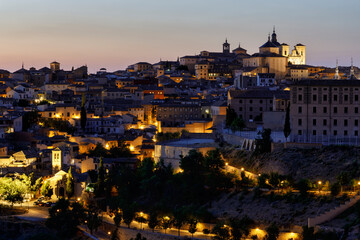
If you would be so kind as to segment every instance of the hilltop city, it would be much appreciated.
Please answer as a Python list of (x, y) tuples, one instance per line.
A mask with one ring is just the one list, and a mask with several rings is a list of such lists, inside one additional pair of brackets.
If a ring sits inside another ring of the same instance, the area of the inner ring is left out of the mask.
[[(86, 239), (87, 233), (96, 239), (287, 239), (358, 239), (360, 228), (359, 215), (360, 164), (357, 157), (360, 143), (360, 70), (351, 59), (342, 67), (334, 57), (335, 68), (308, 65), (306, 61), (306, 43), (282, 43), (287, 36), (277, 36), (275, 27), (271, 33), (256, 41), (263, 42), (256, 53), (249, 53), (245, 46), (225, 40), (219, 51), (201, 50), (197, 55), (188, 55), (155, 63), (139, 62), (130, 65), (125, 69), (109, 73), (105, 67), (94, 73), (89, 73), (86, 65), (64, 70), (57, 60), (40, 69), (22, 67), (14, 72), (0, 69), (0, 175), (1, 213), (8, 211), (20, 218), (7, 221), (0, 233), (7, 239), (18, 239), (20, 233), (28, 239), (39, 239), (41, 234), (59, 239)], [(24, 222), (30, 223), (28, 230)], [(40, 224), (34, 218), (40, 219)]]

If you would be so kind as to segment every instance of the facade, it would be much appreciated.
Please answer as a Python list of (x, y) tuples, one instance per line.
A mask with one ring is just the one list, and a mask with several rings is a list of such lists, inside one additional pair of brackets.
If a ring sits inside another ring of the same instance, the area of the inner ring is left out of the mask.
[(157, 108), (157, 122), (161, 122), (161, 126), (174, 127), (183, 125), (184, 124), (186, 120), (199, 119), (203, 118), (202, 117), (202, 112), (201, 105), (192, 103), (192, 104), (171, 103), (167, 104), (160, 104)]
[(325, 144), (360, 144), (359, 133), (359, 111), (360, 81), (356, 80), (302, 80), (291, 86), (291, 113), (290, 111), (292, 131), (291, 134), (293, 142), (317, 142)]
[(263, 116), (264, 112), (285, 111), (287, 104), (288, 104), (290, 95), (288, 91), (284, 91), (276, 90), (273, 91), (266, 88), (253, 88), (255, 89), (243, 90), (230, 90), (228, 94), (228, 105), (235, 110), (238, 116), (244, 120), (247, 127), (254, 128), (263, 123)]
[(275, 79), (275, 74), (273, 73), (261, 73), (257, 74), (257, 86), (261, 87), (265, 87), (274, 86), (276, 84)]

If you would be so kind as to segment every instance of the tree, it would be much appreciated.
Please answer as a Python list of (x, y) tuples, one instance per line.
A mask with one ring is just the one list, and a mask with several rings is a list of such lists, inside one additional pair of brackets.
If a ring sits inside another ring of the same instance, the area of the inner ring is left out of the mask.
[(242, 219), (238, 219), (234, 218), (229, 219), (230, 231), (231, 231), (232, 239), (235, 240), (239, 240), (243, 238), (241, 237), (245, 237), (249, 235), (251, 227), (254, 223), (254, 221), (248, 217), (246, 216), (245, 215)]
[(166, 230), (171, 227), (172, 223), (172, 219), (168, 216), (163, 216), (161, 219), (160, 226), (161, 224), (161, 226), (164, 230), (164, 231), (166, 235)]
[(87, 115), (85, 107), (85, 94), (83, 94), (82, 97), (82, 102), (81, 106), (80, 119), (81, 129), (82, 127), (83, 132), (85, 132), (85, 130), (87, 119)]
[(280, 181), (280, 176), (279, 174), (275, 172), (271, 172), (270, 175), (269, 180), (269, 184), (276, 189), (279, 187)]
[(67, 200), (63, 198), (56, 202), (54, 206), (49, 209), (49, 217), (46, 221), (46, 226), (57, 231), (58, 235), (59, 235), (65, 239), (69, 239), (76, 234), (77, 230), (77, 226), (79, 226), (86, 218), (85, 210), (82, 205), (76, 202), (72, 204)]
[(279, 229), (273, 222), (271, 225), (266, 228), (267, 235), (266, 235), (265, 239), (268, 240), (276, 240), (278, 238), (279, 234)]
[(188, 228), (189, 233), (191, 233), (192, 235), (192, 239), (193, 237), (193, 235), (197, 230), (197, 226), (198, 220), (194, 218), (192, 218), (188, 221), (189, 225), (189, 230)]
[(229, 227), (221, 222), (218, 222), (213, 228), (211, 232), (215, 235), (213, 239), (218, 240), (229, 240), (231, 236)]
[(153, 233), (154, 231), (154, 229), (159, 225), (158, 216), (156, 212), (157, 211), (151, 211), (150, 214), (148, 224), (149, 228), (152, 229)]
[(192, 174), (192, 175), (200, 173), (204, 164), (204, 157), (201, 153), (194, 149), (193, 149), (191, 150), (190, 150), (187, 156), (181, 156), (180, 163), (180, 168), (183, 169), (185, 174)]
[(72, 175), (71, 168), (71, 166), (70, 166), (67, 177), (66, 188), (67, 197), (70, 198), (74, 195), (74, 179)]
[(286, 139), (287, 142), (287, 139), (291, 132), (290, 121), (290, 103), (287, 105), (286, 112), (284, 127), (284, 135)]
[(95, 148), (89, 151), (88, 155), (91, 157), (107, 157), (108, 155), (108, 150), (106, 148), (105, 149), (101, 143), (97, 143)]
[(110, 158), (128, 157), (130, 157), (132, 156), (132, 154), (128, 146), (129, 145), (126, 145), (124, 141), (119, 141), (119, 143), (117, 147), (111, 147), (107, 154)]
[(310, 185), (310, 181), (307, 179), (302, 179), (297, 183), (297, 187), (301, 195), (301, 196), (305, 196), (307, 195), (309, 190), (311, 189)]
[(27, 188), (26, 184), (18, 179), (14, 179), (3, 177), (5, 178), (0, 178), (0, 197), (4, 200), (8, 202), (13, 206), (15, 203), (19, 203), (23, 202), (23, 200), (28, 188)]
[(302, 233), (303, 240), (316, 240), (314, 232), (314, 227), (310, 227), (310, 228), (307, 226), (303, 226), (302, 229), (303, 230)]
[(233, 122), (237, 117), (237, 115), (234, 109), (231, 108), (229, 104), (226, 110), (226, 127), (230, 127)]
[(89, 206), (89, 207), (86, 214), (86, 224), (89, 229), (91, 234), (92, 234), (95, 229), (97, 232), (98, 227), (100, 226), (102, 222), (102, 218), (99, 214), (99, 210), (95, 207), (93, 206)]
[(213, 170), (218, 171), (224, 168), (225, 167), (225, 163), (221, 156), (220, 150), (218, 149), (214, 149), (216, 150), (211, 150), (206, 153), (205, 158), (205, 167), (210, 170)]
[(255, 149), (255, 153), (264, 153), (271, 152), (271, 141), (272, 143), (271, 134), (271, 129), (264, 129), (261, 133), (261, 138), (256, 138), (255, 141), (256, 148)]
[(130, 227), (130, 225), (133, 220), (134, 220), (136, 211), (136, 202), (130, 204), (128, 203), (124, 204), (123, 209), (123, 218), (125, 225), (126, 223), (129, 229)]
[(38, 123), (39, 119), (40, 119), (40, 115), (36, 109), (35, 111), (25, 112), (25, 113), (22, 118), (22, 124), (23, 122), (22, 129), (24, 131), (26, 131), (35, 124)]
[(37, 192), (38, 192), (43, 184), (43, 178), (41, 177), (39, 177), (32, 186), (31, 189), (32, 191), (36, 193)]
[(232, 132), (241, 131), (246, 126), (244, 120), (240, 117), (236, 117), (232, 123), (231, 122), (230, 128)]
[(50, 182), (49, 181), (45, 181), (45, 182), (42, 187), (41, 190), (41, 194), (46, 197), (51, 197), (53, 194), (53, 189), (50, 185)]
[(140, 227), (142, 230), (142, 224), (147, 222), (147, 219), (145, 218), (143, 213), (141, 211), (140, 213), (136, 215), (135, 220), (141, 224)]
[(344, 185), (348, 185), (350, 182), (350, 178), (348, 172), (342, 172), (336, 177), (339, 184), (341, 188), (340, 191), (341, 192), (343, 191), (343, 187)]
[(341, 187), (340, 183), (336, 182), (337, 183), (332, 184), (330, 188), (331, 194), (332, 196), (336, 196), (340, 194), (341, 192)]
[(113, 219), (116, 226), (119, 227), (122, 220), (122, 216), (121, 212), (117, 211), (116, 211), (114, 215), (114, 218)]
[(187, 214), (186, 209), (182, 207), (183, 208), (176, 208), (173, 212), (174, 219), (173, 220), (173, 224), (178, 230), (178, 236), (180, 236), (180, 230), (182, 226), (186, 223), (187, 218)]
[(104, 192), (105, 182), (105, 172), (103, 164), (103, 160), (101, 156), (100, 159), (98, 170), (98, 176), (96, 186), (96, 196), (103, 196), (105, 191)]

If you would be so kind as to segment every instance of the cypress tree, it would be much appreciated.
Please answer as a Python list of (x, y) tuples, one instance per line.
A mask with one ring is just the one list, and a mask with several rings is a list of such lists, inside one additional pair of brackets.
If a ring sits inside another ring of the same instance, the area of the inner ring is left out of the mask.
[(99, 198), (99, 196), (103, 196), (104, 192), (105, 173), (105, 172), (103, 164), (103, 160), (101, 156), (100, 159), (98, 170), (98, 177), (96, 187), (96, 194)]
[(67, 197), (70, 198), (74, 195), (74, 180), (71, 172), (71, 168), (70, 166), (69, 171), (67, 176), (66, 189)]
[(287, 139), (291, 132), (290, 123), (290, 103), (289, 103), (286, 109), (285, 123), (284, 126), (284, 135), (286, 139), (287, 142)]
[(81, 127), (84, 133), (85, 131), (86, 123), (87, 119), (85, 105), (85, 94), (83, 94), (82, 97), (82, 102), (81, 106), (80, 119), (81, 117), (80, 121)]

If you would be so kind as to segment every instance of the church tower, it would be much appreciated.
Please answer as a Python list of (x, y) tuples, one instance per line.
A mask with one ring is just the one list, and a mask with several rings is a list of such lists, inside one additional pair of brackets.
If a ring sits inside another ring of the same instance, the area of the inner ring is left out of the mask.
[(273, 28), (272, 38), (271, 36), (271, 42), (275, 45), (279, 47), (280, 45), (280, 44), (277, 40), (277, 35), (275, 31), (275, 25)]
[(56, 148), (52, 150), (52, 166), (53, 172), (54, 174), (60, 170), (62, 169), (62, 153), (60, 149), (58, 148)]
[(355, 77), (355, 73), (353, 65), (353, 60), (351, 57), (351, 63), (350, 74), (350, 78)]
[(336, 60), (336, 68), (335, 72), (334, 79), (339, 80), (340, 80), (339, 70), (338, 65), (338, 60)]
[(227, 54), (230, 53), (230, 45), (227, 41), (227, 38), (224, 44), (223, 42), (223, 53)]

